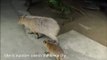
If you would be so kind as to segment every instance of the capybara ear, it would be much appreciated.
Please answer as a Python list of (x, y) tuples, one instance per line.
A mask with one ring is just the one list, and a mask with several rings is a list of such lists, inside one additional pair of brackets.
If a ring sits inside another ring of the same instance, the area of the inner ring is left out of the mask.
[(23, 19), (28, 15), (24, 15), (20, 17), (22, 18)]
[(54, 39), (53, 42), (53, 43), (57, 43)]
[(51, 40), (46, 40), (49, 42), (51, 42)]
[(48, 42), (55, 44), (58, 42), (55, 40), (48, 40)]
[(52, 43), (58, 45), (60, 44), (55, 40), (52, 40)]

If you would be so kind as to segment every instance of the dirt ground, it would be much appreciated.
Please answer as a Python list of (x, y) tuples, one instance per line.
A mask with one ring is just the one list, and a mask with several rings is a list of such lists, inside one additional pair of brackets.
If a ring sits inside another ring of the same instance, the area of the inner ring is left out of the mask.
[[(43, 4), (40, 4), (32, 6), (29, 12), (33, 15), (46, 16), (51, 17), (57, 20), (61, 28), (61, 30), (60, 34), (66, 33), (67, 32), (73, 29), (83, 34), (88, 37), (89, 37), (94, 40), (106, 46), (107, 46), (107, 16), (103, 13), (100, 11), (85, 10), (85, 15), (75, 14), (77, 13), (73, 12), (72, 15), (69, 15), (69, 19), (61, 18), (59, 16), (56, 12), (45, 5)], [(65, 25), (62, 25), (64, 21)]]

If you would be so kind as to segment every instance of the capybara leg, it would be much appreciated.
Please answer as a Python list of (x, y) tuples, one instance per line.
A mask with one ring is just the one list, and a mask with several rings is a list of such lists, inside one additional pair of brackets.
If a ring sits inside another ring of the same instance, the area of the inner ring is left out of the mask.
[(37, 39), (41, 38), (45, 35), (38, 33), (36, 33), (37, 37)]
[(35, 33), (37, 37), (38, 40), (40, 38), (40, 34), (39, 33)]
[(27, 28), (25, 28), (27, 33), (30, 34), (34, 34), (34, 33), (31, 29)]
[(35, 34), (37, 39), (39, 39), (39, 34), (35, 32), (34, 34)]
[(51, 54), (49, 52), (46, 51), (43, 53), (47, 54)]
[(39, 33), (39, 38), (41, 38), (45, 36), (46, 35), (40, 34)]
[(28, 32), (28, 34), (34, 34), (34, 32)]

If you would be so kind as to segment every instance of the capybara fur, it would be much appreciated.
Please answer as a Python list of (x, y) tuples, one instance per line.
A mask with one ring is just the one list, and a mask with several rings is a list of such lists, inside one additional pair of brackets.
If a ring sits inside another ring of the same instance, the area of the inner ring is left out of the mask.
[(57, 22), (52, 18), (48, 17), (34, 16), (21, 16), (19, 20), (19, 24), (21, 24), (30, 29), (31, 32), (35, 33), (39, 33), (47, 36), (53, 40), (54, 40), (58, 41), (57, 36), (60, 30), (60, 28)]
[(59, 60), (63, 60), (64, 55), (64, 51), (63, 50), (60, 46), (60, 45), (57, 44), (56, 46), (56, 41), (52, 40), (44, 40), (43, 42), (48, 51), (47, 51), (49, 54), (56, 55), (56, 59)]

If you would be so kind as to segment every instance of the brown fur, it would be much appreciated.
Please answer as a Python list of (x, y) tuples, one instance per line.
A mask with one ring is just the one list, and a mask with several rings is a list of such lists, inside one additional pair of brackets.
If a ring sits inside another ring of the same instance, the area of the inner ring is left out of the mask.
[(30, 29), (31, 31), (31, 32), (44, 34), (45, 35), (52, 39), (53, 40), (54, 40), (58, 41), (57, 36), (59, 32), (60, 28), (57, 22), (52, 18), (47, 17), (35, 16), (22, 16), (19, 20), (19, 24), (21, 24)]
[(60, 56), (55, 58), (58, 60), (60, 60), (64, 57), (59, 55), (64, 55), (64, 51), (63, 50), (60, 46), (55, 44), (52, 40), (44, 40), (44, 42), (43, 42), (48, 50), (49, 53), (52, 54), (58, 55)]

